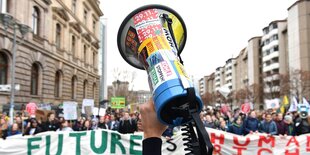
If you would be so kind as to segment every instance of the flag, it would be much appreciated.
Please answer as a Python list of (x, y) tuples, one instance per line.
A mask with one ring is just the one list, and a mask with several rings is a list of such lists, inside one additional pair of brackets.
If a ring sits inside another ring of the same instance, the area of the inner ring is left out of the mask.
[(293, 97), (292, 100), (294, 101), (291, 102), (290, 107), (288, 111), (291, 112), (297, 111), (298, 105), (298, 103), (296, 97)]
[(305, 97), (303, 97), (303, 104), (309, 105), (309, 104)]
[(284, 114), (286, 110), (286, 108), (289, 104), (289, 102), (287, 97), (286, 94), (283, 98), (280, 109), (280, 111), (283, 115)]

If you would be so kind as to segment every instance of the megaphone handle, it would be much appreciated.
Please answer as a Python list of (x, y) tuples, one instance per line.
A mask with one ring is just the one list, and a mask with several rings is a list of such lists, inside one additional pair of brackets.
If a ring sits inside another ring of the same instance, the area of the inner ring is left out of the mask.
[(207, 153), (207, 155), (212, 155), (213, 150), (213, 146), (210, 140), (210, 138), (207, 132), (207, 131), (203, 125), (203, 124), (200, 118), (198, 113), (196, 112), (192, 113), (191, 114), (193, 118), (196, 126), (196, 128), (198, 135), (199, 142), (200, 148), (200, 154), (204, 154)]

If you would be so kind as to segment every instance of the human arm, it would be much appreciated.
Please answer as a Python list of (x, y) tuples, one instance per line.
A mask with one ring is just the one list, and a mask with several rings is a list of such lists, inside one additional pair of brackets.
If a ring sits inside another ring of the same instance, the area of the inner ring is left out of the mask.
[(161, 155), (161, 147), (162, 143), (161, 136), (166, 129), (167, 127), (159, 122), (157, 118), (153, 102), (151, 99), (149, 102), (144, 104), (140, 105), (141, 119), (142, 130), (144, 131), (143, 149), (142, 150), (143, 155)]

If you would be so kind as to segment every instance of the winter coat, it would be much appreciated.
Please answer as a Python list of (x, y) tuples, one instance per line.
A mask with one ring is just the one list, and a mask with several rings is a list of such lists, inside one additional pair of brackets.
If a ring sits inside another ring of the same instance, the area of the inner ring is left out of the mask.
[(260, 123), (258, 119), (256, 118), (248, 117), (244, 122), (243, 127), (244, 125), (244, 131), (245, 135), (250, 133), (250, 131), (254, 132), (259, 130), (259, 125)]
[(286, 124), (285, 122), (284, 126), (285, 130), (285, 134), (291, 136), (295, 136), (296, 134), (295, 129), (296, 131), (295, 127), (293, 123), (289, 124)]
[(260, 132), (269, 134), (273, 135), (277, 135), (278, 132), (277, 129), (276, 123), (273, 121), (268, 122), (266, 121), (262, 121), (260, 128)]
[(232, 123), (228, 128), (228, 132), (239, 135), (243, 135), (244, 133), (244, 131), (243, 124), (238, 125), (237, 123)]
[(275, 121), (277, 127), (278, 135), (281, 135), (279, 134), (284, 135), (286, 131), (285, 128), (285, 124), (283, 120), (281, 121)]

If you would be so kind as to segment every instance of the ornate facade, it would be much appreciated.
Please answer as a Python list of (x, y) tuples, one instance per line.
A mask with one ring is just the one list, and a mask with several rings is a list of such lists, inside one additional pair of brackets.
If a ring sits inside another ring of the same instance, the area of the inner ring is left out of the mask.
[[(97, 104), (99, 100), (99, 87), (98, 62), (99, 34), (99, 17), (103, 15), (99, 7), (99, 2), (95, 0), (1, 0), (1, 11), (9, 13), (21, 23), (25, 24), (31, 27), (33, 32), (26, 35), (23, 42), (21, 40), (21, 35), (17, 32), (17, 42), (21, 42), (17, 47), (15, 70), (16, 79), (15, 82), (20, 85), (20, 90), (15, 92), (15, 101), (16, 105), (23, 103), (33, 102), (38, 103), (52, 103), (56, 105), (65, 101), (77, 101), (80, 105), (84, 98), (94, 98)], [(12, 62), (13, 30), (10, 28), (5, 31), (1, 24), (0, 29), (0, 84), (10, 84), (10, 70)], [(0, 105), (9, 103), (10, 92), (0, 92)]]

